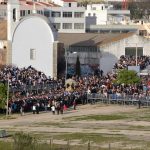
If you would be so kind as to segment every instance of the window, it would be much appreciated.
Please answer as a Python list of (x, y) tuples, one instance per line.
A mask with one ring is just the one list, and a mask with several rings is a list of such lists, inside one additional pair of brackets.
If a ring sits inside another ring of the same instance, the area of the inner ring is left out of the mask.
[(29, 9), (28, 12), (29, 15), (31, 13)]
[(88, 16), (91, 16), (91, 13), (88, 13)]
[(35, 49), (30, 49), (30, 60), (35, 60), (36, 58), (36, 53)]
[(21, 10), (20, 13), (21, 18), (22, 17), (25, 16), (25, 10)]
[(25, 10), (23, 10), (23, 16), (25, 16)]
[(96, 7), (93, 7), (92, 10), (96, 10)]
[(61, 24), (59, 23), (55, 23), (54, 26), (56, 29), (60, 29)]
[[(136, 56), (136, 47), (126, 47), (125, 50), (125, 55), (128, 56)], [(137, 56), (143, 56), (143, 48), (141, 47), (137, 47)]]
[(20, 18), (22, 15), (22, 10), (20, 10)]
[(69, 3), (69, 7), (71, 7), (71, 3)]
[(95, 12), (94, 14), (93, 12), (93, 16), (96, 16)]
[(74, 15), (75, 18), (83, 18), (84, 16), (84, 12), (75, 12)]
[(74, 29), (84, 29), (84, 23), (75, 23), (74, 25)]
[(63, 12), (63, 17), (72, 17), (72, 12)]
[(37, 14), (40, 14), (42, 12), (39, 10), (37, 10)]
[(52, 17), (61, 17), (61, 12), (58, 12), (52, 11)]
[(13, 9), (13, 20), (15, 23), (16, 19), (16, 9)]
[(44, 11), (44, 16), (49, 17), (50, 17), (50, 12), (48, 11)]
[(72, 23), (63, 23), (63, 29), (72, 29)]

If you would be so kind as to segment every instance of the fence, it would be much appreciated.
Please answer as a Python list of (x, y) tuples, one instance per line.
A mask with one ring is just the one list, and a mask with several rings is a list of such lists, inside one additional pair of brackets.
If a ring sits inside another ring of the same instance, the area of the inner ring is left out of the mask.
[(140, 104), (142, 106), (150, 106), (150, 96), (141, 97), (132, 95), (117, 96), (116, 94), (108, 94), (107, 96), (103, 94), (99, 94), (93, 93), (94, 94), (89, 94), (87, 95), (87, 99), (88, 103), (95, 104), (93, 103), (99, 102), (109, 104), (113, 104), (128, 105), (138, 105)]
[(38, 84), (34, 86), (32, 85), (24, 85), (14, 86), (10, 86), (9, 90), (10, 89), (9, 91), (13, 93), (16, 92), (28, 91), (28, 92), (32, 91), (47, 90), (53, 89), (58, 87), (58, 84), (54, 82), (55, 83), (50, 83)]

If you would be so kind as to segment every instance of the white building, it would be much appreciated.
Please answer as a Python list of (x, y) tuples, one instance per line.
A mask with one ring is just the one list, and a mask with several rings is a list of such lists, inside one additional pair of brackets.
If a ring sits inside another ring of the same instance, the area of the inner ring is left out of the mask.
[(108, 72), (112, 71), (114, 65), (119, 59), (121, 55), (135, 56), (136, 54), (136, 47), (138, 56), (142, 56), (145, 55), (150, 56), (150, 39), (140, 36), (134, 32), (130, 32), (132, 33), (108, 33), (104, 34), (96, 33), (83, 33), (85, 34), (80, 33), (80, 34), (76, 33), (72, 34), (66, 33), (62, 33), (58, 35), (58, 37), (59, 41), (64, 43), (67, 49), (68, 45), (70, 51), (75, 51), (78, 53), (69, 55), (68, 64), (71, 64), (71, 66), (75, 65), (77, 56), (79, 56), (81, 65), (84, 72), (88, 74), (88, 70), (92, 70), (92, 68), (95, 69), (95, 67), (99, 67), (103, 70), (105, 74)]
[(102, 25), (117, 24), (127, 24), (130, 20), (130, 11), (128, 10), (115, 10), (113, 9), (113, 5), (107, 4), (89, 4), (91, 5), (87, 5), (87, 9), (85, 14), (87, 19), (89, 20), (86, 23), (87, 27), (89, 24), (93, 24), (90, 22), (90, 18), (91, 19), (95, 18), (96, 19), (96, 23), (94, 24), (98, 25)]
[[(41, 2), (37, 2), (22, 0), (22, 1), (20, 0), (19, 4), (20, 10), (20, 18), (32, 14), (33, 12), (39, 14), (43, 15), (49, 18), (50, 22), (51, 21), (58, 31), (58, 32), (73, 33), (84, 33), (85, 31), (85, 8), (83, 7), (78, 7), (76, 2), (73, 0), (63, 0), (57, 1), (57, 0), (53, 3)], [(7, 18), (7, 13), (6, 9), (7, 5), (5, 4), (0, 4), (0, 18), (8, 19)]]
[[(43, 16), (35, 14), (28, 16), (25, 17), (20, 20), (19, 21), (20, 17), (19, 5), (18, 0), (10, 0), (9, 2), (8, 0), (7, 10), (8, 14), (7, 17), (7, 28), (5, 27), (5, 31), (2, 30), (0, 33), (0, 38), (2, 34), (4, 38), (5, 39), (0, 39), (0, 49), (1, 49), (6, 52), (6, 58), (5, 63), (10, 65), (14, 65), (22, 68), (23, 67), (27, 67), (31, 65), (32, 66), (38, 70), (44, 72), (47, 76), (56, 77), (57, 75), (57, 43), (56, 39), (57, 37), (57, 33), (53, 26), (47, 18)], [(6, 26), (3, 22), (4, 26)], [(0, 25), (1, 27), (1, 22)]]

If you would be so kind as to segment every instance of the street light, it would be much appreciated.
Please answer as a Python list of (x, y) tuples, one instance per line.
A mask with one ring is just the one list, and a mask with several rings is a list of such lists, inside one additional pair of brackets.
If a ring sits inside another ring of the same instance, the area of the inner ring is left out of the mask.
[(136, 45), (136, 67), (138, 65), (137, 58), (137, 52), (138, 48), (137, 47), (137, 43), (135, 43)]

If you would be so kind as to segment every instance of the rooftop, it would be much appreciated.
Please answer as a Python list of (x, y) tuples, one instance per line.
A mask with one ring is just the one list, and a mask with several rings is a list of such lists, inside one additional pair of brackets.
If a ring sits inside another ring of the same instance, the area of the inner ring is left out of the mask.
[(127, 38), (135, 34), (134, 32), (130, 32), (128, 33), (107, 33), (103, 34), (99, 33), (59, 33), (58, 36), (58, 41), (61, 41), (59, 42), (64, 43), (65, 46), (101, 46), (109, 43), (114, 42), (121, 40), (125, 38)]
[(77, 2), (74, 0), (63, 0), (61, 1), (68, 2)]

